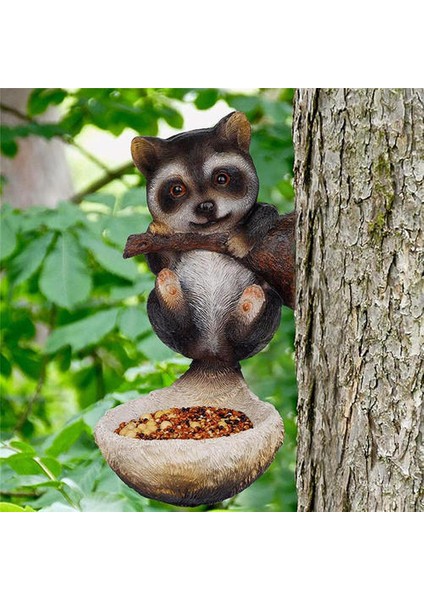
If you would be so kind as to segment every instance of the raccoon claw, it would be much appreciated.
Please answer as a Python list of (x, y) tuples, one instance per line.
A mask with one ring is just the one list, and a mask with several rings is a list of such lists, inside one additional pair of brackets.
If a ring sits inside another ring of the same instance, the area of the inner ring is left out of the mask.
[(170, 309), (176, 309), (181, 307), (184, 300), (180, 283), (176, 274), (172, 271), (165, 268), (160, 271), (157, 277), (155, 286), (159, 299)]
[(236, 313), (239, 319), (251, 323), (261, 314), (265, 304), (265, 295), (263, 289), (258, 285), (254, 284), (254, 285), (247, 287), (240, 298), (236, 309)]

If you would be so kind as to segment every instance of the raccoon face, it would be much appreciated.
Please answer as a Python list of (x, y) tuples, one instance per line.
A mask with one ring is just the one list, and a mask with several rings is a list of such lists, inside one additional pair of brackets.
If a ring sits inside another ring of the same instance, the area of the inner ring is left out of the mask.
[(252, 160), (248, 151), (250, 142), (250, 125), (245, 115), (239, 112), (234, 112), (224, 117), (214, 128), (194, 130), (164, 139), (148, 137), (137, 137), (132, 142), (131, 149), (134, 162), (138, 169), (147, 177), (147, 204), (155, 222), (164, 223), (176, 232), (204, 231), (209, 234), (217, 230), (230, 230), (246, 216), (257, 200), (259, 186), (257, 174)]

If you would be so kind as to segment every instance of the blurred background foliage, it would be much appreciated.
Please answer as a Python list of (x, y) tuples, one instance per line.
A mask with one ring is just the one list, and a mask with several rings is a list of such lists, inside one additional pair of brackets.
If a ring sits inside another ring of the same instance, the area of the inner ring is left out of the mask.
[[(107, 409), (159, 387), (168, 386), (188, 368), (189, 360), (172, 352), (153, 334), (146, 313), (146, 299), (155, 282), (142, 256), (125, 262), (122, 253), (128, 234), (145, 231), (151, 219), (146, 207), (143, 176), (131, 165), (129, 148), (126, 162), (113, 169), (84, 148), (84, 131), (102, 130), (118, 137), (124, 134), (159, 135), (165, 124), (171, 134), (186, 128), (184, 116), (187, 107), (202, 113), (197, 120), (207, 127), (218, 121), (209, 111), (218, 105), (225, 108), (223, 115), (235, 109), (245, 112), (253, 126), (251, 151), (260, 179), (260, 201), (274, 203), (282, 214), (293, 209), (292, 167), (293, 155), (291, 132), (292, 90), (154, 89), (36, 89), (30, 94), (25, 112), (15, 112), (20, 124), (2, 126), (1, 147), (3, 155), (15, 161), (23, 137), (59, 138), (83, 154), (85, 175), (93, 170), (97, 177), (82, 187), (76, 174), (77, 192), (69, 198), (61, 198), (55, 209), (41, 205), (20, 210), (4, 202), (1, 209), (1, 446), (1, 508), (5, 511), (170, 511), (195, 510), (256, 511), (296, 511), (296, 497), (294, 477), (296, 430), (296, 389), (293, 348), (294, 326), (293, 312), (284, 307), (280, 329), (267, 348), (241, 365), (248, 384), (260, 398), (272, 402), (283, 416), (287, 439), (268, 471), (246, 490), (218, 506), (183, 509), (143, 498), (124, 484), (106, 464), (93, 440), (93, 427)], [(52, 104), (58, 107), (60, 116), (56, 123), (38, 120)]]

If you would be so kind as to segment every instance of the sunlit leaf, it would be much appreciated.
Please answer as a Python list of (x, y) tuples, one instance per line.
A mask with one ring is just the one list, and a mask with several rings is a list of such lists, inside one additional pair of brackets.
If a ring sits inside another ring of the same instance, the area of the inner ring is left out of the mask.
[(62, 471), (62, 466), (59, 461), (58, 461), (50, 456), (44, 456), (40, 459), (42, 463), (45, 466), (53, 476), (57, 478), (61, 475)]
[(33, 460), (33, 455), (24, 453), (16, 453), (12, 455), (5, 459), (8, 465), (16, 472), (21, 475), (32, 475), (41, 476), (45, 479), (42, 468)]
[(13, 440), (9, 442), (9, 446), (27, 454), (29, 456), (35, 456), (36, 452), (34, 448), (30, 445), (26, 443), (19, 440)]
[(0, 502), (0, 512), (36, 512), (34, 509), (27, 505), (24, 507), (22, 507), (16, 504), (5, 502)]

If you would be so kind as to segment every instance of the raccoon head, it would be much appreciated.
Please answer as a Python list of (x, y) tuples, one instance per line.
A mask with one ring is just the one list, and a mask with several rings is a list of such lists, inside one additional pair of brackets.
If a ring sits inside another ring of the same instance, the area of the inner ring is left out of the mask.
[(257, 200), (259, 185), (257, 174), (249, 152), (251, 129), (246, 116), (240, 112), (233, 112), (222, 119), (212, 128), (194, 130), (163, 139), (151, 137), (137, 137), (133, 139), (131, 146), (132, 157), (137, 168), (145, 175), (147, 182), (147, 204), (155, 222), (166, 224), (176, 232), (204, 231), (211, 234), (215, 229), (230, 230), (247, 215)]

